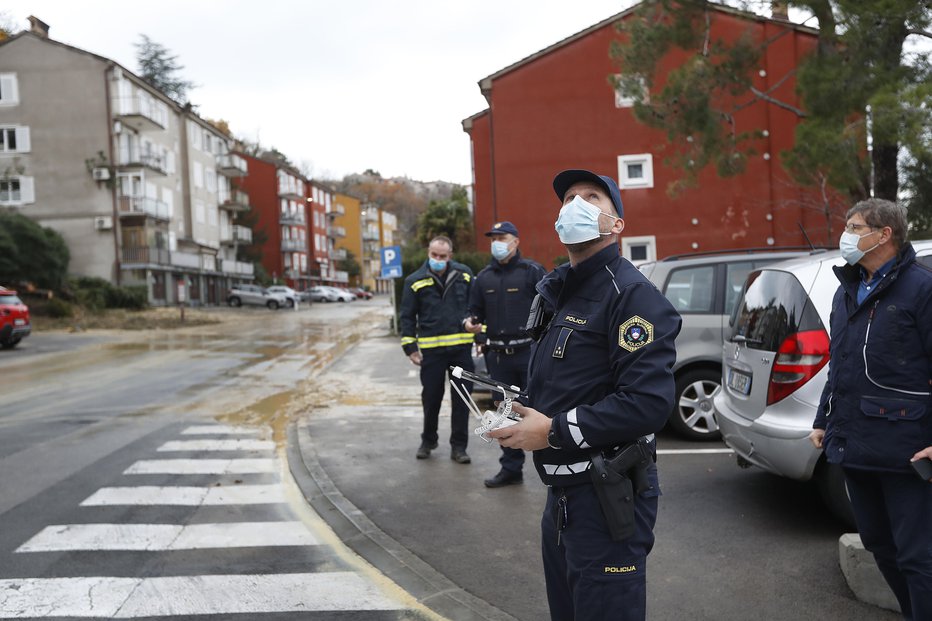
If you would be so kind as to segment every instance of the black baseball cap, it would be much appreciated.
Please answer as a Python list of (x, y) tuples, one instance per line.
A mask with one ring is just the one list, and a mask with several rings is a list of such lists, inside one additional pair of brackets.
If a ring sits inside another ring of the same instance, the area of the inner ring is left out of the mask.
[(553, 187), (560, 201), (563, 201), (567, 191), (573, 184), (583, 181), (589, 181), (604, 189), (609, 196), (616, 210), (618, 217), (623, 218), (623, 206), (618, 186), (614, 179), (608, 176), (600, 175), (584, 169), (569, 169), (561, 172), (556, 175), (553, 181)]

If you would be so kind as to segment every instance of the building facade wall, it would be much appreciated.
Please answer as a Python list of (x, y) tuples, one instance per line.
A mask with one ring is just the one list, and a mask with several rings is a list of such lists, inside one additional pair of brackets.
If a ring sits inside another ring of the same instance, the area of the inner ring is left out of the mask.
[[(607, 54), (612, 41), (619, 37), (612, 21), (483, 81), (491, 107), (463, 123), (471, 138), (475, 200), (475, 222), (477, 238), (496, 221), (513, 220), (522, 234), (522, 251), (549, 267), (566, 252), (553, 230), (560, 204), (550, 185), (555, 173), (566, 168), (588, 168), (621, 181), (619, 157), (634, 158), (646, 156), (652, 168), (652, 183), (648, 186), (622, 189), (626, 224), (621, 246), (630, 259), (629, 245), (645, 244), (653, 257), (699, 250), (795, 245), (805, 243), (796, 222), (814, 227), (811, 213), (801, 208), (801, 191), (791, 184), (779, 164), (779, 152), (791, 145), (797, 120), (791, 112), (760, 102), (741, 110), (736, 117), (739, 132), (757, 129), (769, 134), (754, 145), (758, 153), (749, 160), (745, 174), (724, 180), (708, 169), (699, 175), (698, 186), (671, 197), (666, 187), (682, 174), (663, 164), (670, 152), (663, 133), (636, 122), (631, 107), (618, 107), (609, 77), (619, 71)], [(762, 74), (755, 81), (755, 86), (765, 92), (782, 79), (791, 64), (814, 46), (813, 36), (790, 28), (763, 60)], [(749, 20), (730, 13), (713, 11), (713, 34), (733, 39), (749, 29), (759, 41), (786, 27), (767, 20)], [(777, 91), (782, 99), (798, 106), (793, 79), (784, 81)], [(670, 54), (661, 65), (661, 75), (685, 60), (687, 54)]]
[(337, 214), (333, 219), (333, 224), (344, 232), (344, 236), (335, 239), (335, 262), (349, 257), (348, 253), (352, 253), (352, 257), (360, 266), (360, 274), (349, 278), (349, 285), (354, 286), (365, 286), (366, 275), (364, 268), (364, 254), (361, 222), (362, 214), (361, 201), (354, 197), (340, 193), (334, 193), (333, 208)]

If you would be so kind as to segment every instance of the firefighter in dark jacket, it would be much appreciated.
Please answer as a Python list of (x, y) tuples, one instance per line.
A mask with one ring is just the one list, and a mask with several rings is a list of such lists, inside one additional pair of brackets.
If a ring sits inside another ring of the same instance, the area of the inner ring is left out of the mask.
[[(412, 363), (420, 367), (424, 421), (420, 445), (416, 452), (417, 459), (426, 459), (438, 445), (438, 419), (450, 366), (459, 366), (469, 371), (474, 369), (471, 353), (474, 337), (464, 329), (462, 322), (467, 310), (473, 275), (468, 266), (452, 261), (452, 240), (439, 235), (431, 241), (428, 248), (428, 259), (421, 267), (405, 279), (400, 313), (401, 343), (404, 351)], [(471, 460), (466, 451), (468, 440), (468, 407), (461, 399), (453, 397), (450, 443), (452, 460), (467, 465)], [(464, 388), (469, 391), (470, 387), (467, 383)]]
[(553, 621), (642, 620), (646, 618), (646, 558), (652, 547), (659, 493), (654, 433), (663, 427), (674, 400), (675, 341), (682, 320), (667, 299), (619, 252), (618, 237), (624, 227), (621, 197), (614, 179), (583, 170), (565, 170), (556, 176), (552, 185), (563, 205), (556, 223), (557, 234), (566, 247), (570, 261), (551, 272), (539, 284), (528, 327), (539, 340), (532, 349), (526, 405), (514, 405), (522, 421), (490, 432), (504, 446), (533, 450), (538, 474), (549, 489), (542, 525), (542, 548), (549, 605)]
[[(520, 240), (517, 228), (512, 222), (496, 222), (485, 235), (491, 238), (492, 261), (477, 274), (470, 296), (469, 316), (464, 323), (466, 330), (477, 335), (477, 341), (483, 351), (488, 372), (493, 379), (523, 389), (527, 383), (527, 369), (533, 340), (524, 332), (532, 300), (536, 294), (535, 286), (547, 272), (540, 264), (522, 257), (519, 248)], [(502, 447), (499, 472), (484, 481), (485, 487), (494, 488), (521, 483), (523, 479), (524, 450)]]
[(932, 484), (914, 473), (911, 463), (932, 457), (932, 270), (916, 261), (916, 253), (907, 239), (906, 209), (889, 201), (870, 198), (851, 207), (839, 247), (848, 265), (833, 268), (841, 283), (832, 304), (829, 372), (810, 438), (816, 447), (824, 449), (828, 463), (841, 464), (862, 543), (872, 554), (899, 603), (905, 619), (932, 620)]

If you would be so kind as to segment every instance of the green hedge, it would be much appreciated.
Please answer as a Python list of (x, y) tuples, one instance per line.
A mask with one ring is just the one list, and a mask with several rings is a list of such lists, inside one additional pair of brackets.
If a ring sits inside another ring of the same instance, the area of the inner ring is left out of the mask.
[(69, 284), (78, 303), (91, 310), (100, 310), (110, 308), (117, 308), (139, 310), (148, 307), (147, 290), (144, 285), (136, 286), (114, 286), (104, 279), (93, 277), (78, 277), (70, 280)]

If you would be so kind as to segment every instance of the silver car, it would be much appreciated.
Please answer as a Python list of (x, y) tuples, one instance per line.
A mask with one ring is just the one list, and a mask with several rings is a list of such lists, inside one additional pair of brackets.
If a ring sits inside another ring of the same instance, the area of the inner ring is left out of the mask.
[(677, 359), (674, 368), (676, 387), (674, 407), (669, 419), (670, 427), (680, 435), (693, 440), (717, 440), (720, 436), (712, 397), (720, 388), (722, 374), (721, 349), (729, 318), (738, 300), (748, 273), (765, 265), (797, 256), (808, 256), (808, 251), (798, 249), (766, 250), (745, 249), (726, 253), (699, 253), (671, 256), (659, 261), (640, 264), (639, 268), (670, 301), (683, 318), (682, 329), (676, 340)]
[(264, 306), (272, 310), (276, 310), (281, 307), (286, 305), (286, 299), (284, 295), (270, 292), (261, 286), (248, 284), (233, 285), (227, 297), (227, 302), (230, 306), (235, 307), (246, 305)]
[[(816, 479), (825, 504), (837, 515), (853, 525), (850, 507), (840, 468), (826, 463), (821, 450), (814, 448), (808, 438), (828, 372), (831, 304), (839, 283), (831, 267), (843, 264), (839, 251), (829, 252), (770, 265), (749, 275), (742, 301), (733, 318), (729, 336), (722, 348), (724, 388), (714, 399), (720, 429), (725, 443), (735, 451), (740, 466), (754, 465), (775, 474), (801, 481)], [(932, 266), (932, 241), (913, 242), (921, 262)]]
[(297, 307), (301, 297), (299, 293), (290, 287), (281, 285), (274, 285), (267, 288), (268, 293), (282, 295), (285, 299), (286, 307), (293, 308)]

